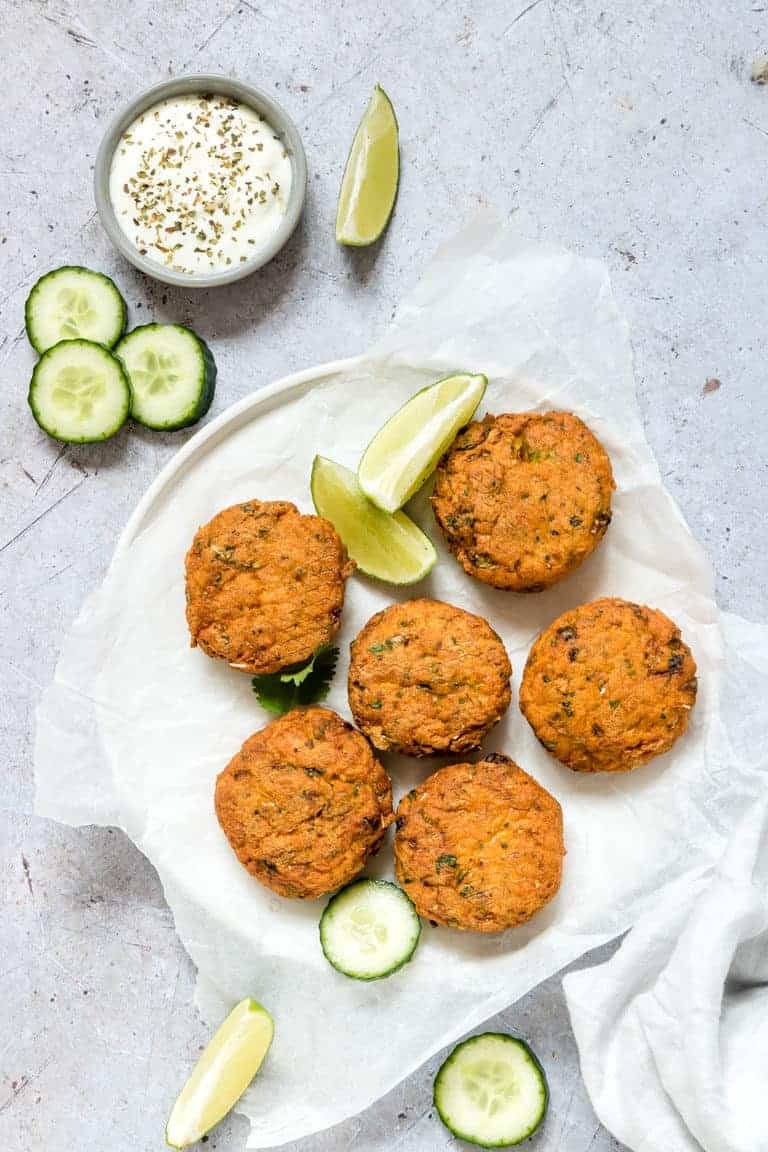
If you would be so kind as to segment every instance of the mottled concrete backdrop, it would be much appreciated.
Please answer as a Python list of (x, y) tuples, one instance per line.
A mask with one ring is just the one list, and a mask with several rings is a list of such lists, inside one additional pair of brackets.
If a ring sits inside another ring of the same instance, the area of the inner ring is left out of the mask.
[[(3, 911), (0, 965), (0, 1146), (4, 1152), (148, 1152), (162, 1147), (162, 1125), (185, 1070), (205, 1039), (191, 1004), (193, 972), (180, 948), (154, 871), (118, 831), (62, 828), (30, 817), (33, 710), (83, 595), (100, 581), (121, 528), (146, 485), (186, 438), (128, 430), (103, 447), (62, 448), (44, 437), (29, 416), (24, 399), (33, 358), (22, 331), (24, 297), (38, 274), (67, 261), (87, 263), (116, 276), (137, 322), (151, 317), (193, 324), (213, 346), (220, 369), (214, 413), (286, 372), (359, 351), (383, 330), (398, 299), (438, 244), (485, 202), (507, 214), (522, 205), (539, 218), (542, 233), (607, 262), (633, 330), (640, 404), (664, 477), (715, 565), (720, 604), (750, 617), (765, 617), (768, 597), (766, 436), (768, 432), (768, 212), (768, 89), (750, 82), (751, 61), (768, 48), (768, 9), (758, 0), (485, 0), (389, 0), (245, 0), (221, 5), (204, 0), (0, 0), (0, 59), (3, 84), (0, 141), (0, 639), (2, 754), (0, 784)], [(304, 225), (274, 264), (242, 285), (198, 295), (164, 289), (142, 278), (114, 254), (96, 219), (90, 190), (94, 156), (107, 120), (121, 104), (151, 82), (187, 71), (221, 71), (259, 84), (285, 104), (303, 131), (311, 173)], [(403, 177), (396, 216), (379, 252), (344, 253), (333, 244), (334, 207), (347, 145), (373, 82), (390, 91), (402, 126)], [(580, 1082), (558, 980), (549, 982), (497, 1021), (528, 1034), (552, 1069), (553, 1107), (536, 1152), (606, 1152), (617, 1147), (594, 1119)], [(429, 1091), (436, 1060), (364, 1116), (295, 1146), (293, 1152), (435, 1151), (456, 1146), (429, 1113)], [(242, 1145), (244, 1124), (232, 1120), (207, 1145), (228, 1152)]]

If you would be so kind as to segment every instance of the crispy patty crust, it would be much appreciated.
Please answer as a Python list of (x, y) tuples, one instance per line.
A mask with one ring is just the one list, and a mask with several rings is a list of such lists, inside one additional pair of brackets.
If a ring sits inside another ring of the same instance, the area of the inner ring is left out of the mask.
[(336, 890), (354, 878), (380, 846), (385, 830), (393, 820), (391, 782), (363, 736), (333, 711), (319, 707), (291, 711), (250, 737), (216, 780), (215, 807), (219, 823), (241, 864), (262, 884), (285, 897), (314, 898)]
[(354, 568), (333, 525), (322, 517), (300, 514), (294, 503), (250, 501), (224, 509), (197, 531), (186, 559), (187, 618), (192, 646), (199, 646), (205, 653), (250, 673), (267, 674), (307, 661), (321, 645), (329, 642), (339, 630), (346, 580)]
[(522, 592), (537, 592), (549, 587), (576, 569), (597, 547), (611, 521), (611, 492), (615, 488), (610, 460), (599, 441), (578, 417), (565, 411), (488, 415), (480, 422), (473, 422), (460, 433), (438, 466), (432, 502), (435, 517), (450, 549), (468, 574), (494, 587)]
[(535, 640), (527, 659), (520, 691), (520, 707), (541, 743), (560, 761), (577, 772), (626, 771), (668, 750), (685, 730), (697, 693), (696, 665), (689, 648), (682, 640), (679, 628), (662, 612), (619, 599), (603, 598), (564, 613)]
[(498, 932), (525, 922), (554, 897), (560, 886), (564, 851), (562, 813), (557, 800), (505, 755), (491, 754), (478, 763), (450, 765), (434, 773), (401, 800), (397, 813), (395, 848), (397, 877), (421, 915), (441, 925), (481, 932)]
[(452, 605), (426, 598), (392, 605), (372, 617), (352, 643), (348, 685), (350, 706), (356, 722), (377, 749), (398, 751), (415, 756), (460, 753), (476, 748), (509, 707), (511, 666), (502, 641), (484, 619)]

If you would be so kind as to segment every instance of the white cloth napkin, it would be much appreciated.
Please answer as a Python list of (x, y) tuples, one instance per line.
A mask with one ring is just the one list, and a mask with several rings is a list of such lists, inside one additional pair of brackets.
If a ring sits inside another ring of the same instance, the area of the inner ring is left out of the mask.
[[(768, 1148), (768, 1120), (765, 1103), (768, 1080), (768, 795), (753, 804), (734, 831), (719, 864), (688, 876), (666, 891), (657, 904), (638, 921), (613, 957), (604, 964), (565, 976), (564, 987), (581, 1060), (582, 1074), (599, 1119), (613, 1135), (635, 1152), (765, 1152)], [(754, 751), (762, 761), (764, 745)]]

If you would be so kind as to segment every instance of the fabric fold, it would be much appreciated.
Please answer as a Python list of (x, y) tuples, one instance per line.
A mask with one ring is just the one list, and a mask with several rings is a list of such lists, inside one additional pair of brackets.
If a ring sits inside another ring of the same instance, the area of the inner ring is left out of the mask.
[(604, 964), (565, 976), (564, 987), (580, 1057), (582, 1074), (597, 1115), (612, 1134), (635, 1152), (764, 1152), (768, 1147), (764, 1102), (768, 1054), (768, 798), (756, 800), (735, 829), (719, 864), (668, 889), (655, 907), (639, 920), (614, 956)]

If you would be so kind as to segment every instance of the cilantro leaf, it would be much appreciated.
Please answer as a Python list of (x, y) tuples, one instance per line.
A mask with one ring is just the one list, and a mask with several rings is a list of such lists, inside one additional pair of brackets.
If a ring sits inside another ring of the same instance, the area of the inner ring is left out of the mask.
[(338, 648), (323, 644), (306, 664), (293, 666), (281, 672), (252, 677), (252, 685), (261, 706), (272, 714), (281, 715), (296, 707), (309, 705), (324, 700), (329, 693), (339, 654)]

